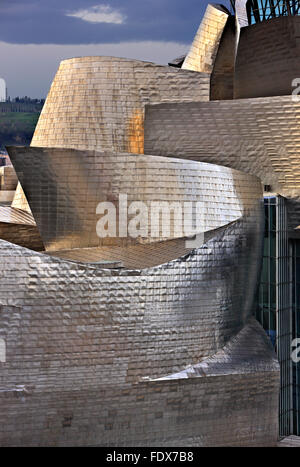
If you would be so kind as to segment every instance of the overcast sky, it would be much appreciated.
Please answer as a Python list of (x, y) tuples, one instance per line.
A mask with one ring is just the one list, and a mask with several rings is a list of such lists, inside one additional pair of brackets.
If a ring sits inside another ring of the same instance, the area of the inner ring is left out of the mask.
[[(208, 2), (204, 0), (106, 0), (20, 0), (0, 0), (0, 76), (6, 80), (9, 96), (46, 97), (51, 83), (60, 61), (66, 58), (88, 55), (109, 55), (147, 60), (162, 64), (186, 52), (198, 27)], [(226, 5), (227, 1), (221, 2)]]

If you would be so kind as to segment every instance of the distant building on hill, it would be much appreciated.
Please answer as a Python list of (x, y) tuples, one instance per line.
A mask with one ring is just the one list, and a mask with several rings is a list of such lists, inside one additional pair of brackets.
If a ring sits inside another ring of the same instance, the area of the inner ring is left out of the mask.
[(6, 100), (6, 94), (7, 96), (6, 89), (6, 83), (4, 79), (0, 78), (0, 102), (5, 102)]

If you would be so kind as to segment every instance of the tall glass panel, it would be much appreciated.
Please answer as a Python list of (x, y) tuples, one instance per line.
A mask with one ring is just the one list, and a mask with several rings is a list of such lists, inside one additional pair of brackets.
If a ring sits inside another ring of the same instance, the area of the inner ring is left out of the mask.
[(259, 294), (259, 305), (257, 314), (257, 318), (266, 331), (274, 347), (276, 347), (276, 264), (276, 203), (277, 205), (276, 197), (265, 197), (264, 201), (265, 217), (264, 249), (263, 256), (263, 263)]
[(298, 354), (300, 357), (300, 240), (291, 240), (292, 259), (291, 264), (293, 280), (292, 294), (293, 316), (293, 339), (299, 339), (299, 345), (297, 341), (292, 341), (297, 345), (294, 345), (292, 350), (297, 350), (299, 347), (299, 352), (297, 352), (292, 360), (293, 372), (293, 403), (294, 411), (293, 409), (294, 423), (294, 434), (300, 436), (300, 364), (297, 360)]
[(293, 398), (293, 378), (291, 352), (291, 345), (293, 337), (292, 328), (292, 292), (293, 278), (291, 272), (291, 254), (288, 236), (287, 213), (285, 199), (279, 196), (270, 196), (264, 198), (265, 214), (265, 233), (263, 259), (263, 264), (259, 294), (259, 304), (257, 314), (257, 318), (265, 329), (277, 353), (281, 371), (280, 410), (279, 416), (280, 426), (280, 435), (285, 436), (293, 434), (293, 403), (295, 396)]

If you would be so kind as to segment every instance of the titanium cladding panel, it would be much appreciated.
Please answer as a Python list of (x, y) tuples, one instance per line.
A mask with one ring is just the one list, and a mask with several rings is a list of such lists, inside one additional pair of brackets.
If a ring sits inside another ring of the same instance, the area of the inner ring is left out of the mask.
[(300, 77), (300, 66), (299, 62), (300, 48), (299, 40), (300, 24), (300, 16), (286, 16), (271, 19), (241, 29), (235, 72), (235, 98), (254, 98), (258, 97), (290, 95), (293, 89), (292, 84), (293, 79)]
[[(259, 177), (264, 184), (271, 185), (271, 190), (283, 196), (296, 200), (300, 195), (300, 158), (299, 153), (300, 125), (300, 104), (292, 100), (292, 96), (274, 97), (203, 103), (189, 103), (167, 104), (148, 106), (146, 110), (145, 131), (145, 151), (162, 156), (176, 157), (213, 163), (217, 163), (253, 174)], [(293, 229), (300, 224), (300, 220), (295, 217)]]
[(20, 182), (18, 182), (13, 200), (11, 206), (13, 208), (15, 208), (26, 212), (32, 214), (25, 195), (21, 185)]
[(198, 233), (209, 231), (225, 225), (240, 218), (251, 208), (261, 195), (261, 187), (258, 179), (229, 168), (223, 168), (210, 164), (144, 155), (106, 153), (48, 148), (20, 148), (7, 148), (16, 170), (42, 237), (46, 250), (53, 250), (99, 246), (103, 244), (125, 244), (140, 242), (140, 236), (136, 239), (127, 236), (123, 238), (117, 237), (101, 238), (97, 235), (96, 226), (100, 218), (96, 213), (98, 203), (106, 201), (112, 202), (117, 210), (119, 206), (119, 194), (127, 194), (128, 205), (132, 202), (144, 202), (148, 209), (147, 222), (149, 227), (154, 228), (151, 203), (157, 201), (161, 203), (178, 203), (181, 209), (172, 212), (172, 224), (167, 238), (159, 229), (159, 217), (154, 219), (157, 224), (157, 236), (153, 236), (147, 231), (144, 235), (144, 242), (155, 242), (194, 234), (193, 219), (186, 219), (186, 228), (184, 234), (182, 228), (177, 230), (175, 226), (181, 227), (185, 202), (199, 203), (201, 209), (198, 215)]
[[(228, 79), (219, 96), (233, 95), (233, 67), (238, 36), (224, 9), (210, 4), (183, 67), (198, 71), (159, 66), (152, 63), (109, 57), (83, 57), (62, 61), (39, 120), (30, 148), (8, 148), (20, 180), (11, 209), (0, 212), (0, 223), (38, 229), (47, 250), (41, 253), (0, 239), (0, 342), (5, 344), (6, 358), (0, 357), (0, 445), (7, 446), (272, 446), (277, 444), (278, 422), (279, 367), (269, 340), (253, 316), (261, 266), (264, 222), (261, 184), (254, 173), (297, 200), (298, 156), (296, 151), (298, 107), (292, 107), (288, 99), (210, 102), (210, 86), (216, 90), (223, 75)], [(197, 248), (186, 248), (186, 237), (171, 234), (152, 243), (150, 238), (138, 239), (111, 238), (107, 245), (96, 237), (96, 205), (102, 201), (117, 202), (121, 192), (128, 194), (128, 201), (200, 201), (204, 204), (201, 230), (206, 232)]]
[(31, 146), (54, 147), (105, 151), (112, 150), (117, 152), (144, 153), (144, 104), (164, 102), (201, 101), (209, 101), (209, 75), (204, 73), (197, 73), (146, 62), (110, 57), (83, 57), (62, 61), (54, 80), (44, 106), (32, 140)]
[[(178, 445), (274, 444), (276, 434), (278, 373), (276, 359), (259, 325), (244, 327), (252, 313), (261, 253), (261, 235), (263, 224), (261, 203), (255, 203), (252, 209), (240, 219), (218, 232), (200, 248), (178, 259), (154, 268), (131, 271), (119, 269), (106, 270), (96, 265), (73, 263), (0, 241), (0, 261), (8, 272), (0, 281), (1, 299), (0, 338), (5, 340), (7, 350), (6, 363), (1, 367), (0, 378), (4, 422), (0, 431), (1, 445)], [(258, 417), (257, 400), (252, 394), (264, 395)], [(239, 427), (238, 433), (228, 429), (228, 414), (234, 427)], [(184, 376), (180, 373), (189, 366), (189, 374)], [(199, 366), (199, 362), (206, 356), (210, 359)], [(242, 345), (245, 331), (247, 345)], [(92, 430), (83, 429), (87, 422)], [(23, 430), (18, 429), (21, 419)], [(236, 333), (242, 336), (236, 341)]]
[(191, 70), (199, 72), (210, 73), (213, 71), (215, 60), (223, 32), (229, 16), (227, 12), (219, 5), (214, 5), (208, 4), (206, 11), (189, 51), (182, 66), (182, 69), (187, 70)]

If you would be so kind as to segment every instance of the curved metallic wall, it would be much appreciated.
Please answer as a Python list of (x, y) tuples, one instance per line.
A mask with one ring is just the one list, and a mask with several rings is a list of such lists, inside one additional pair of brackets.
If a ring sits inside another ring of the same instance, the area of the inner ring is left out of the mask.
[(213, 69), (211, 73), (210, 94), (210, 100), (216, 100), (233, 99), (234, 89), (234, 76), (236, 56), (239, 34), (239, 29), (235, 18), (232, 14), (228, 19), (221, 38)]
[(24, 247), (39, 251), (43, 251), (44, 247), (33, 216), (25, 211), (8, 206), (0, 206), (0, 238)]
[[(105, 370), (104, 362), (110, 353), (113, 362), (121, 358), (128, 344), (127, 371), (114, 374), (113, 380), (117, 383), (133, 382), (143, 376), (156, 377), (180, 370), (190, 363), (197, 363), (201, 358), (211, 355), (223, 347), (228, 340), (239, 331), (252, 312), (253, 303), (260, 263), (262, 222), (256, 222), (260, 218), (261, 206), (259, 202), (243, 219), (232, 224), (209, 240), (206, 244), (182, 257), (154, 268), (132, 271), (122, 270), (104, 270), (102, 265), (76, 264), (1, 242), (2, 249), (9, 274), (1, 280), (1, 305), (21, 307), (18, 327), (21, 332), (23, 326), (38, 326), (39, 340), (34, 344), (35, 352), (43, 360), (51, 359), (48, 347), (55, 349), (55, 355), (70, 351), (69, 358), (75, 357), (86, 337), (73, 327), (76, 320), (83, 325), (97, 327), (93, 331), (98, 338), (99, 347), (95, 349), (95, 363)], [(25, 333), (18, 344), (24, 349), (20, 359), (35, 358), (30, 340), (26, 341)], [(6, 333), (8, 351), (7, 368), (11, 365), (14, 359), (13, 343)], [(63, 334), (74, 333), (73, 347), (67, 350)], [(110, 333), (114, 344), (110, 351), (100, 340)], [(11, 292), (10, 281), (14, 277), (19, 289)], [(0, 328), (9, 332), (9, 325), (3, 317)], [(169, 331), (172, 336), (165, 349), (162, 343)], [(19, 383), (26, 380), (25, 374), (20, 374)], [(129, 368), (139, 368), (130, 376)], [(93, 366), (85, 371), (93, 372)], [(39, 379), (33, 374), (29, 378)]]
[[(173, 221), (182, 227), (184, 202), (200, 203), (201, 211), (198, 215), (198, 232), (205, 232), (225, 225), (241, 217), (261, 195), (261, 187), (258, 179), (234, 170), (209, 164), (150, 156), (82, 151), (48, 148), (22, 148), (8, 148), (9, 154), (16, 170), (42, 237), (46, 250), (52, 250), (89, 247), (104, 244), (120, 244), (124, 245), (141, 241), (140, 239), (110, 237), (101, 239), (97, 234), (96, 226), (100, 216), (95, 213), (99, 202), (112, 201), (118, 213), (119, 194), (127, 194), (128, 205), (132, 202), (144, 202), (148, 209), (147, 221), (149, 229), (155, 227), (151, 221), (151, 202), (155, 201), (180, 204), (182, 212), (171, 213), (172, 219), (169, 237), (151, 236), (150, 232), (143, 235), (145, 241), (152, 242), (193, 234), (193, 219), (185, 219), (187, 229), (175, 231), (173, 227)], [(159, 231), (159, 217), (156, 221)]]
[(83, 57), (62, 61), (56, 75), (45, 103), (32, 140), (31, 146), (56, 147), (95, 150), (113, 150), (117, 152), (144, 153), (144, 107), (146, 103), (186, 101), (190, 100), (201, 101), (209, 100), (209, 75), (191, 72), (169, 67), (156, 65), (152, 63), (113, 57)]
[(15, 208), (26, 212), (32, 214), (25, 195), (21, 185), (20, 182), (18, 182), (13, 200), (11, 206), (13, 208)]
[[(198, 104), (206, 105), (200, 119), (210, 121), (209, 74), (158, 66), (150, 63), (107, 57), (83, 57), (62, 62), (52, 86), (34, 135), (31, 148), (8, 148), (24, 189), (18, 186), (13, 208), (24, 207), (30, 215), (27, 198), (48, 252), (40, 253), (0, 240), (0, 269), (6, 272), (0, 278), (0, 338), (6, 347), (6, 362), (0, 361), (0, 444), (8, 446), (40, 445), (55, 446), (180, 446), (273, 445), (277, 442), (279, 373), (276, 358), (264, 333), (253, 317), (262, 253), (263, 231), (262, 188), (256, 177), (222, 166), (156, 156), (171, 144), (175, 149), (182, 159), (189, 158), (197, 140)], [(183, 237), (151, 243), (133, 243), (102, 245), (95, 241), (95, 202), (115, 200), (121, 191), (129, 194), (130, 200), (202, 200), (205, 214), (201, 228), (206, 231), (200, 247), (188, 248)], [(152, 115), (155, 132), (147, 130), (144, 156), (144, 113), (147, 104), (196, 101), (195, 113), (174, 115), (168, 104), (171, 126), (161, 119), (161, 106), (156, 106), (158, 120)], [(212, 70), (227, 16), (219, 7), (208, 7), (213, 14), (205, 26), (213, 39), (199, 53)], [(220, 159), (217, 150), (232, 131), (226, 125), (219, 141), (214, 128), (206, 127), (206, 147), (198, 146), (196, 154), (212, 156), (229, 166), (234, 158)], [(212, 120), (230, 118), (213, 111)], [(148, 150), (156, 132), (154, 155)], [(212, 23), (217, 10), (220, 23)], [(160, 131), (156, 131), (158, 121), (162, 121)], [(190, 140), (181, 128), (189, 130)]]
[(247, 10), (247, 6), (248, 0), (235, 0), (230, 2), (235, 4), (234, 5), (234, 6), (236, 17), (240, 27), (245, 27), (249, 25)]
[(194, 39), (190, 49), (186, 57), (182, 66), (182, 69), (200, 72), (211, 73), (213, 69), (221, 38), (229, 16), (228, 12), (220, 5), (213, 5), (209, 4)]
[(235, 98), (253, 98), (265, 96), (278, 96), (291, 94), (292, 90), (292, 81), (296, 78), (300, 77), (300, 68), (299, 61), (300, 47), (298, 39), (299, 34), (300, 20), (300, 16), (287, 16), (273, 19), (249, 26), (241, 29), (241, 32), (236, 64), (234, 94)]
[(16, 189), (17, 183), (17, 177), (15, 172), (12, 166), (4, 166), (0, 167), (0, 189), (2, 190), (13, 191)]
[[(145, 125), (145, 151), (162, 156), (177, 157), (220, 164), (257, 175), (265, 185), (271, 185), (271, 190), (296, 201), (300, 194), (299, 148), (297, 142), (300, 135), (297, 124), (300, 114), (300, 103), (294, 102), (290, 96), (275, 97), (203, 103), (192, 103), (164, 104), (147, 107)], [(300, 218), (292, 217), (293, 229), (300, 224)]]
[[(258, 419), (253, 410), (253, 391), (260, 391), (269, 371), (267, 394), (274, 401), (272, 395), (277, 383), (277, 367), (272, 353), (258, 331), (249, 334), (244, 352), (246, 365), (233, 359), (223, 348), (243, 327), (252, 313), (261, 253), (262, 204), (258, 199), (241, 219), (218, 232), (200, 248), (164, 265), (144, 270), (105, 269), (100, 265), (74, 263), (27, 250), (0, 240), (0, 262), (9, 272), (0, 281), (1, 293), (0, 338), (5, 340), (7, 350), (6, 363), (1, 365), (0, 380), (5, 430), (0, 430), (1, 445), (100, 445), (164, 445), (180, 441), (181, 445), (251, 443), (252, 430), (268, 426), (268, 434), (257, 435), (255, 444), (273, 442), (276, 429), (276, 410), (272, 417), (263, 405)], [(157, 382), (148, 381), (178, 372), (214, 354), (215, 367), (220, 368), (223, 375), (201, 379), (203, 371), (187, 386), (180, 376)], [(241, 421), (250, 433), (226, 434), (218, 427), (224, 413), (230, 411), (232, 423)], [(174, 389), (182, 402), (182, 409), (171, 401)], [(212, 386), (219, 396), (210, 406)], [(247, 360), (253, 348), (257, 357)], [(15, 429), (21, 418), (23, 430)], [(91, 427), (88, 433), (83, 429), (86, 423)], [(137, 407), (141, 413), (134, 422)], [(239, 396), (230, 401), (236, 390)], [(218, 413), (218, 425), (213, 421)], [(185, 426), (185, 431), (175, 434)]]

